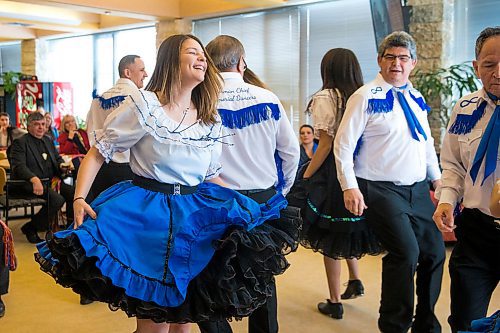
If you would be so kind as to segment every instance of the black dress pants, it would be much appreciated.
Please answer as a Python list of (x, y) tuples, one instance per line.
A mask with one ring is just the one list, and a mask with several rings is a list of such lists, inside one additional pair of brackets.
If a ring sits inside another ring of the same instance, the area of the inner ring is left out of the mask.
[(464, 209), (456, 221), (457, 228), (455, 230), (457, 241), (450, 258), (449, 269), (451, 280), (451, 314), (448, 320), (453, 332), (462, 331), (468, 331), (472, 320), (482, 318), (486, 316), (491, 297), (500, 280), (500, 224), (494, 221), (494, 218), (483, 213), (477, 209)]
[[(272, 290), (272, 295), (267, 299), (266, 303), (252, 313), (249, 317), (249, 326), (248, 333), (278, 333), (277, 304), (276, 286), (273, 279)], [(198, 323), (201, 333), (232, 333), (232, 329), (227, 321), (217, 321), (215, 322), (204, 322)], [(273, 189), (266, 189), (268, 190), (256, 191), (237, 191), (251, 198), (259, 203), (263, 203), (270, 199), (277, 192)]]
[(108, 163), (103, 164), (97, 174), (86, 199), (87, 202), (91, 202), (101, 193), (108, 188), (122, 181), (128, 180), (132, 180), (134, 176), (133, 172), (131, 170), (129, 163), (118, 163), (111, 161)]
[[(429, 187), (426, 182), (420, 182), (410, 186), (398, 186), (390, 182), (381, 182), (359, 179), (359, 185), (368, 207), (366, 216), (381, 244), (389, 252), (383, 257), (382, 270), (382, 290), (378, 324), (380, 330), (385, 333), (405, 333), (412, 327), (412, 333), (441, 333), (441, 327), (435, 315), (434, 310), (441, 288), (445, 251), (444, 244), (441, 234), (432, 220), (434, 206), (430, 200)], [(416, 286), (417, 304), (414, 316), (414, 297), (415, 287), (414, 278), (416, 272)]]
[(8, 293), (9, 281), (9, 268), (5, 265), (4, 258), (4, 248), (3, 239), (4, 231), (2, 227), (0, 225), (0, 296)]
[[(43, 205), (41, 209), (34, 215), (31, 221), (26, 224), (28, 229), (39, 231), (47, 231), (49, 228), (49, 223), (55, 216), (61, 207), (66, 203), (66, 216), (69, 225), (73, 220), (74, 216), (73, 211), (73, 200), (75, 188), (72, 186), (68, 185), (61, 181), (60, 186), (60, 191), (59, 193), (50, 188), (48, 189), (49, 205)], [(28, 195), (33, 195), (33, 189), (31, 184), (29, 182), (22, 186), (22, 191)], [(45, 193), (40, 197), (46, 198)], [(43, 191), (47, 191), (46, 186)]]

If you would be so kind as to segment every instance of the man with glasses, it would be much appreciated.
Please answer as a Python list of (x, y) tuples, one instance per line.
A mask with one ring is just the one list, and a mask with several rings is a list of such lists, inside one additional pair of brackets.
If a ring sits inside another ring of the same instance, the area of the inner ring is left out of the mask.
[[(417, 61), (415, 40), (406, 32), (395, 32), (385, 37), (378, 49), (378, 61), (380, 72), (376, 79), (362, 87), (350, 97), (335, 139), (334, 148), (338, 177), (344, 193), (345, 206), (352, 213), (360, 216), (366, 210), (366, 216), (387, 253), (383, 258), (382, 273), (382, 291), (378, 325), (383, 333), (404, 333), (411, 328), (413, 333), (441, 333), (441, 326), (433, 311), (440, 292), (445, 255), (443, 238), (432, 220), (434, 207), (430, 199), (428, 181), (432, 181), (434, 188), (439, 184), (441, 175), (427, 118), (428, 107), (420, 93), (413, 87), (408, 78)], [(416, 292), (418, 301), (414, 313), (415, 273), (416, 277)]]

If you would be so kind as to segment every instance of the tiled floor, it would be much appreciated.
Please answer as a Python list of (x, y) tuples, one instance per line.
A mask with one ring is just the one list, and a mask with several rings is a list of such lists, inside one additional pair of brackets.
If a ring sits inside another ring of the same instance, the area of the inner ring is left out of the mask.
[[(23, 222), (19, 220), (9, 223), (13, 230), (19, 262), (19, 269), (11, 275), (10, 293), (3, 297), (7, 307), (6, 317), (0, 319), (0, 333), (56, 333), (63, 332), (82, 333), (86, 332), (101, 333), (119, 332), (132, 333), (135, 327), (135, 319), (129, 319), (121, 312), (111, 312), (105, 304), (96, 303), (85, 306), (78, 305), (79, 297), (69, 290), (56, 285), (50, 277), (41, 272), (33, 259), (34, 245), (27, 243), (19, 229)], [(327, 288), (322, 259), (320, 255), (301, 248), (297, 253), (290, 255), (289, 259), (292, 265), (286, 273), (278, 278), (278, 288), (280, 332), (289, 333), (301, 332), (312, 333), (334, 332), (345, 333), (378, 332), (376, 325), (380, 291), (380, 279), (381, 257), (367, 257), (362, 259), (360, 263), (366, 293), (364, 297), (344, 302), (345, 315), (343, 320), (335, 320), (320, 314), (316, 309), (316, 304), (327, 297)], [(442, 292), (437, 308), (437, 314), (443, 326), (443, 333), (450, 332), (446, 319), (449, 312), (449, 277), (446, 271), (442, 286)], [(500, 308), (500, 293), (498, 287), (491, 302), (490, 311)], [(235, 333), (246, 332), (246, 321), (232, 323)], [(199, 332), (194, 325), (192, 332)], [(345, 281), (348, 276), (343, 271)]]

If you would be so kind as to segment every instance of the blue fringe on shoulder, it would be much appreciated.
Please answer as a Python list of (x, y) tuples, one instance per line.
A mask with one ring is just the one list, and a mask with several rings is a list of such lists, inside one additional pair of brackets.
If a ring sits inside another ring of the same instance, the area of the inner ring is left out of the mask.
[(94, 99), (98, 99), (100, 104), (103, 109), (107, 110), (112, 108), (116, 108), (118, 106), (124, 101), (127, 96), (122, 96), (124, 95), (119, 96), (115, 96), (108, 99), (103, 98), (103, 97), (98, 95), (96, 90), (94, 90), (92, 94), (92, 95)]
[(427, 105), (424, 100), (423, 97), (418, 97), (418, 98), (413, 95), (410, 90), (410, 92), (409, 93), (411, 97), (419, 106), (423, 111), (427, 111), (428, 113), (431, 109), (430, 106)]
[(469, 115), (465, 114), (458, 114), (454, 122), (448, 131), (451, 134), (467, 134), (471, 132), (480, 119), (484, 116), (487, 103), (488, 102), (484, 101)]
[(237, 128), (241, 129), (253, 124), (257, 124), (263, 121), (267, 120), (271, 117), (276, 120), (279, 120), (280, 116), (281, 116), (279, 107), (277, 104), (269, 103), (262, 103), (254, 105), (236, 111), (225, 109), (220, 109), (218, 110), (221, 117), (222, 123), (225, 127), (233, 129)]
[(367, 112), (370, 113), (387, 113), (392, 111), (393, 110), (394, 100), (394, 96), (392, 90), (388, 90), (387, 94), (385, 99), (369, 99), (368, 101), (368, 105)]

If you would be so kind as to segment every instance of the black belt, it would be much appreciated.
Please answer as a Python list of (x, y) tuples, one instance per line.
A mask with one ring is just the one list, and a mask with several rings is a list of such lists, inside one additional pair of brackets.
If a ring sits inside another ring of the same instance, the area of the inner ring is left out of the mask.
[(239, 193), (249, 197), (259, 203), (263, 203), (267, 201), (273, 196), (276, 194), (276, 190), (274, 186), (267, 189), (261, 189), (241, 190), (237, 190)]
[(132, 183), (135, 185), (151, 191), (159, 192), (167, 194), (179, 195), (183, 195), (195, 193), (199, 186), (186, 186), (178, 184), (172, 184), (162, 183), (156, 180), (136, 175), (135, 174)]
[(128, 162), (122, 163), (115, 162), (113, 161), (109, 161), (108, 165), (110, 166), (123, 167), (129, 166), (129, 163)]

